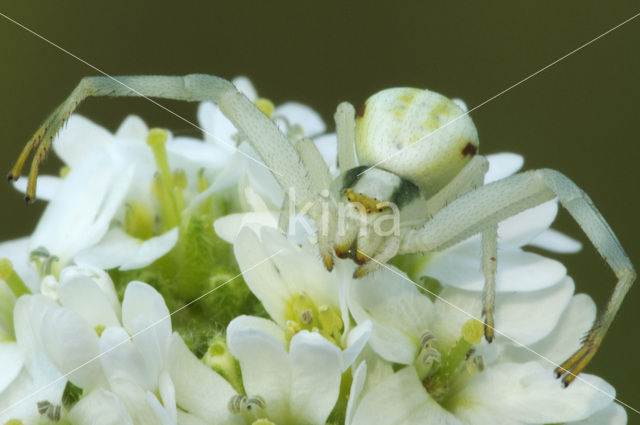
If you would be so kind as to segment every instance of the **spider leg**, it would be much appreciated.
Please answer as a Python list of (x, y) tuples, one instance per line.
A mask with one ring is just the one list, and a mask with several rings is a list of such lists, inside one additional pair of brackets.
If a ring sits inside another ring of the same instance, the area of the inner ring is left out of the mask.
[(338, 164), (342, 173), (357, 166), (354, 149), (355, 147), (355, 109), (349, 102), (343, 102), (338, 107), (334, 117), (336, 123), (336, 127), (338, 140)]
[(367, 262), (359, 266), (354, 273), (353, 277), (356, 278), (362, 277), (369, 273), (374, 271), (387, 262), (392, 258), (397, 255), (400, 245), (400, 238), (394, 235), (386, 239), (376, 254), (372, 257), (367, 256), (367, 254), (359, 250), (358, 249), (358, 254), (367, 257)]
[(321, 154), (312, 140), (308, 138), (303, 138), (294, 145), (305, 167), (308, 171), (309, 176), (319, 194), (326, 190), (328, 191), (331, 183), (331, 175), (329, 169), (324, 160)]
[(491, 225), (482, 232), (482, 269), (485, 280), (483, 291), (483, 303), (484, 331), (485, 337), (488, 342), (492, 342), (494, 335), (494, 322), (495, 288), (496, 279), (495, 279), (497, 264), (497, 225)]
[(316, 202), (321, 202), (322, 208), (310, 208), (309, 213), (316, 223), (318, 228), (318, 243), (323, 262), (328, 270), (332, 270), (333, 266), (333, 256), (330, 239), (332, 233), (334, 218), (335, 214), (328, 210), (329, 208), (328, 200), (331, 181), (331, 175), (328, 167), (319, 151), (313, 141), (308, 138), (304, 138), (296, 143), (295, 147), (317, 191), (320, 195)]
[(291, 217), (294, 212), (290, 205), (289, 193), (285, 190), (283, 201), (278, 220), (278, 229), (285, 235), (287, 234), (289, 226), (289, 222)]
[(478, 155), (469, 161), (461, 171), (443, 188), (433, 196), (427, 200), (427, 209), (429, 214), (432, 215), (436, 213), (446, 205), (462, 195), (475, 188), (482, 185), (484, 176), (488, 170), (489, 166), (488, 160), (484, 156)]
[(556, 197), (581, 227), (592, 243), (614, 272), (617, 278), (617, 282), (606, 308), (600, 313), (579, 350), (555, 370), (557, 377), (563, 376), (563, 384), (567, 387), (586, 366), (597, 351), (625, 296), (636, 277), (636, 272), (627, 255), (610, 227), (587, 195), (575, 183), (559, 172), (548, 169), (543, 169), (517, 174), (481, 187), (462, 196), (445, 207), (421, 228), (408, 231), (401, 242), (400, 253), (430, 252), (442, 250), (459, 242), (474, 234), (482, 232), (503, 220), (520, 212)]
[[(429, 214), (434, 214), (457, 198), (482, 185), (486, 173), (489, 167), (489, 162), (485, 157), (477, 155), (457, 174), (455, 178), (436, 194), (426, 201)], [(494, 339), (494, 320), (495, 278), (497, 263), (497, 225), (488, 228), (482, 232), (482, 269), (485, 280), (483, 292), (483, 303), (484, 331), (486, 340), (490, 342)]]
[(199, 74), (192, 74), (184, 76), (134, 76), (112, 77), (89, 77), (83, 78), (67, 99), (51, 114), (26, 145), (8, 176), (11, 181), (17, 179), (29, 155), (34, 152), (29, 178), (26, 200), (33, 200), (39, 166), (50, 148), (53, 138), (81, 101), (91, 96), (110, 96), (121, 97), (126, 96), (155, 97), (189, 101), (200, 101), (209, 100), (215, 102), (235, 126), (246, 135), (250, 143), (273, 173), (275, 178), (284, 189), (295, 188), (297, 206), (304, 205), (315, 196), (310, 179), (294, 147), (273, 122), (256, 107), (228, 81), (218, 77)]

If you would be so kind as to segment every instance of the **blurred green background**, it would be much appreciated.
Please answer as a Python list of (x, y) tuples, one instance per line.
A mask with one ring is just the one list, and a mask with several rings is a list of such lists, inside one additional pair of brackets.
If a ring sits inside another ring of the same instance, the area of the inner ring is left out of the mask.
[[(111, 75), (209, 73), (228, 78), (243, 74), (251, 78), (261, 94), (277, 102), (296, 100), (311, 105), (322, 114), (331, 129), (334, 107), (345, 99), (359, 106), (372, 93), (391, 86), (422, 86), (465, 101), (472, 108), (639, 12), (640, 4), (634, 1), (452, 2), (370, 2), (255, 1), (211, 2), (127, 1), (91, 2), (2, 1), (0, 11)], [(484, 153), (511, 151), (525, 155), (527, 168), (550, 167), (563, 171), (587, 191), (618, 235), (631, 258), (640, 266), (639, 198), (640, 110), (640, 21), (639, 17), (473, 112)], [(69, 94), (81, 77), (97, 72), (0, 16), (0, 169), (8, 171), (19, 150), (49, 112)], [(631, 291), (603, 346), (587, 370), (603, 377), (616, 387), (620, 400), (640, 409), (638, 350), (640, 288)], [(150, 125), (170, 128), (177, 134), (197, 135), (198, 131), (147, 101), (138, 99), (91, 99), (82, 105), (79, 112), (113, 130), (128, 113), (140, 114)], [(576, 280), (578, 291), (590, 293), (602, 307), (613, 286), (614, 276), (564, 211), (555, 227), (581, 240), (587, 248), (579, 254), (561, 257)], [(8, 185), (0, 190), (0, 239), (9, 239), (30, 233), (43, 209), (42, 202), (26, 207), (21, 196)], [(196, 105), (163, 100), (165, 106), (194, 121)], [(52, 158), (44, 171), (56, 172), (60, 164)], [(640, 415), (628, 410), (630, 424), (640, 424)]]

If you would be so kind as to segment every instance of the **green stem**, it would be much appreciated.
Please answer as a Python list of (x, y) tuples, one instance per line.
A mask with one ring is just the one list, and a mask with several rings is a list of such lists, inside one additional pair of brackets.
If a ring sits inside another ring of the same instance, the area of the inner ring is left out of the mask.
[(174, 186), (166, 152), (165, 145), (168, 138), (168, 133), (164, 130), (155, 128), (150, 130), (147, 139), (147, 143), (151, 148), (153, 152), (157, 166), (160, 172), (160, 199), (164, 215), (166, 230), (173, 228), (179, 224), (179, 212), (176, 206), (176, 202), (173, 191)]
[(15, 271), (10, 261), (3, 257), (0, 261), (0, 279), (5, 281), (11, 290), (17, 298), (23, 295), (32, 293), (30, 290)]

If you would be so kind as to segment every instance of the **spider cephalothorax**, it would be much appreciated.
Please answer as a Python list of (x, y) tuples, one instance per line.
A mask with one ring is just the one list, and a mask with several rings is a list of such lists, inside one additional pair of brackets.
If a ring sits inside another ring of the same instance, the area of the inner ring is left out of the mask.
[[(343, 174), (334, 181), (313, 142), (305, 138), (294, 144), (270, 118), (225, 79), (194, 73), (183, 77), (169, 76), (91, 77), (83, 79), (66, 101), (55, 110), (27, 144), (9, 175), (10, 180), (17, 179), (29, 154), (34, 151), (26, 200), (33, 200), (38, 169), (59, 129), (82, 100), (89, 96), (148, 96), (190, 101), (213, 101), (250, 143), (287, 194), (295, 193), (295, 206), (305, 211), (317, 224), (319, 249), (327, 269), (333, 268), (333, 250), (340, 256), (350, 256), (360, 265), (354, 276), (359, 277), (381, 266), (398, 253), (426, 253), (442, 250), (477, 233), (482, 235), (482, 267), (485, 278), (484, 304), (485, 336), (490, 342), (493, 337), (493, 311), (497, 250), (497, 226), (500, 221), (556, 197), (575, 219), (614, 272), (618, 280), (611, 299), (592, 327), (579, 350), (556, 369), (557, 377), (563, 376), (563, 384), (568, 386), (585, 367), (596, 352), (636, 275), (634, 268), (610, 227), (585, 193), (563, 174), (550, 169), (533, 170), (513, 175), (483, 186), (483, 177), (487, 170), (487, 160), (478, 153), (478, 134), (468, 114), (454, 102), (434, 92), (410, 88), (398, 88), (381, 91), (367, 100), (357, 118), (353, 107), (346, 102), (339, 105), (335, 117), (338, 136), (338, 162)], [(291, 212), (286, 198), (281, 215), (286, 218)]]

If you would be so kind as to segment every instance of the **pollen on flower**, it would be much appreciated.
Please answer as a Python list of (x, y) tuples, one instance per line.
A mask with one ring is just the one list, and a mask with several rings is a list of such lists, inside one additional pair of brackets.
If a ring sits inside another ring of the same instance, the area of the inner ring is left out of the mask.
[(476, 319), (471, 319), (464, 323), (462, 327), (462, 334), (464, 339), (469, 343), (473, 345), (477, 344), (481, 341), (484, 331), (484, 327), (483, 323)]
[(344, 326), (340, 313), (334, 309), (326, 305), (317, 306), (304, 292), (301, 292), (291, 299), (288, 315), (286, 336), (289, 340), (299, 331), (306, 330), (319, 333), (338, 346), (339, 344)]
[(151, 212), (145, 205), (140, 202), (132, 201), (125, 205), (124, 229), (126, 233), (141, 240), (147, 240), (154, 236), (154, 218)]
[(275, 109), (275, 107), (272, 101), (266, 98), (259, 98), (254, 101), (254, 105), (260, 109), (263, 113), (269, 117), (271, 117), (271, 116)]
[(484, 371), (484, 359), (480, 356), (476, 355), (473, 346), (479, 343), (482, 339), (484, 327), (482, 323), (476, 319), (470, 319), (462, 325), (461, 332), (462, 336), (450, 347), (438, 346), (437, 351), (433, 346), (438, 343), (423, 336), (422, 340), (428, 339), (414, 364), (426, 390), (437, 402), (442, 403), (450, 396), (451, 389), (457, 387), (456, 383), (468, 376)]
[(250, 425), (276, 425), (275, 423), (267, 419), (261, 418), (263, 419), (259, 419), (251, 423), (253, 424)]
[(303, 324), (309, 324), (311, 323), (313, 319), (313, 315), (310, 309), (306, 309), (300, 314), (300, 318)]

